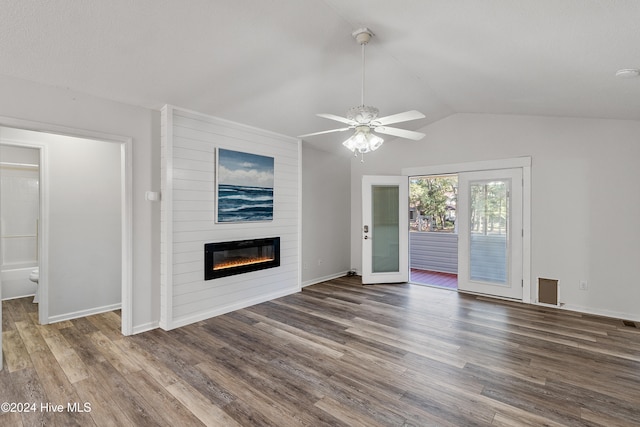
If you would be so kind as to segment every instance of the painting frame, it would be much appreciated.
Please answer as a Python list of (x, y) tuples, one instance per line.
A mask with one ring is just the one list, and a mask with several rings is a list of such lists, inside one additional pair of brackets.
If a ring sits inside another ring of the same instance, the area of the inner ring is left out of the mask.
[(215, 222), (220, 224), (225, 223), (272, 222), (274, 215), (275, 161), (274, 157), (217, 147), (215, 154), (216, 171), (215, 175), (215, 207), (214, 214)]

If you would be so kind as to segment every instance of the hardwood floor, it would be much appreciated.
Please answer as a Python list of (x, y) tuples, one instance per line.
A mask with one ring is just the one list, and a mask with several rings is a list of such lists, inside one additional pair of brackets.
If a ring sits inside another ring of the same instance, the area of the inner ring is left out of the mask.
[[(28, 299), (3, 302), (3, 337), (5, 368), (0, 374), (0, 402), (36, 403), (35, 413), (0, 413), (0, 425), (209, 426), (307, 425), (312, 426), (625, 426), (640, 425), (640, 330), (624, 325), (621, 321), (465, 295), (447, 290), (407, 284), (361, 286), (358, 277), (337, 279), (305, 288), (302, 292), (168, 332), (157, 330), (129, 337), (119, 335), (119, 314), (108, 313), (46, 326), (36, 325), (34, 307)], [(53, 412), (57, 405), (63, 405), (63, 412)], [(75, 410), (66, 410), (68, 404), (77, 404)]]

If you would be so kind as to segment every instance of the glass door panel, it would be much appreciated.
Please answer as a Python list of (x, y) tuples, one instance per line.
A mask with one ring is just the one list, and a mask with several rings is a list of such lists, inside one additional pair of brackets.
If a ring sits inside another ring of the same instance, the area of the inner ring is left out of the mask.
[(397, 272), (399, 269), (399, 238), (400, 234), (399, 225), (399, 190), (398, 186), (387, 186), (375, 185), (371, 187), (372, 193), (372, 202), (373, 206), (372, 215), (372, 233), (375, 237), (372, 242), (373, 246), (372, 255), (372, 272), (376, 273), (383, 272)]
[(470, 183), (470, 192), (471, 198), (470, 202), (471, 216), (470, 239), (470, 276), (471, 280), (503, 285), (507, 285), (508, 275), (508, 250), (507, 245), (509, 229), (508, 225), (509, 211), (508, 189), (510, 182), (506, 180), (498, 181), (476, 181)]
[(408, 263), (408, 176), (364, 176), (362, 183), (362, 278), (363, 284), (408, 282)]

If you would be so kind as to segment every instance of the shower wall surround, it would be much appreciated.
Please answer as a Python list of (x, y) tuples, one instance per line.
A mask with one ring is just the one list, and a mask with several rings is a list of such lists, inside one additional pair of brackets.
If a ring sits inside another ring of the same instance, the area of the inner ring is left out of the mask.
[(34, 294), (37, 286), (28, 279), (30, 272), (38, 266), (39, 185), (39, 150), (2, 144), (0, 148), (0, 243), (1, 247), (0, 270), (2, 281), (2, 299), (11, 299)]
[(37, 263), (37, 229), (39, 214), (39, 154), (38, 150), (20, 147), (0, 146), (0, 228), (3, 248), (2, 255), (2, 267), (5, 268), (26, 263)]

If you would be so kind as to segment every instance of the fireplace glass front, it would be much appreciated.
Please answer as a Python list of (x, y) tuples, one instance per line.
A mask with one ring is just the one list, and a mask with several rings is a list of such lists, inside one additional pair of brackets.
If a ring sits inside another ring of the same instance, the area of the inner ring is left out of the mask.
[(248, 240), (213, 243), (209, 243), (205, 244), (205, 280), (245, 273), (252, 271), (276, 267), (280, 266), (280, 237), (273, 238), (253, 239)]

